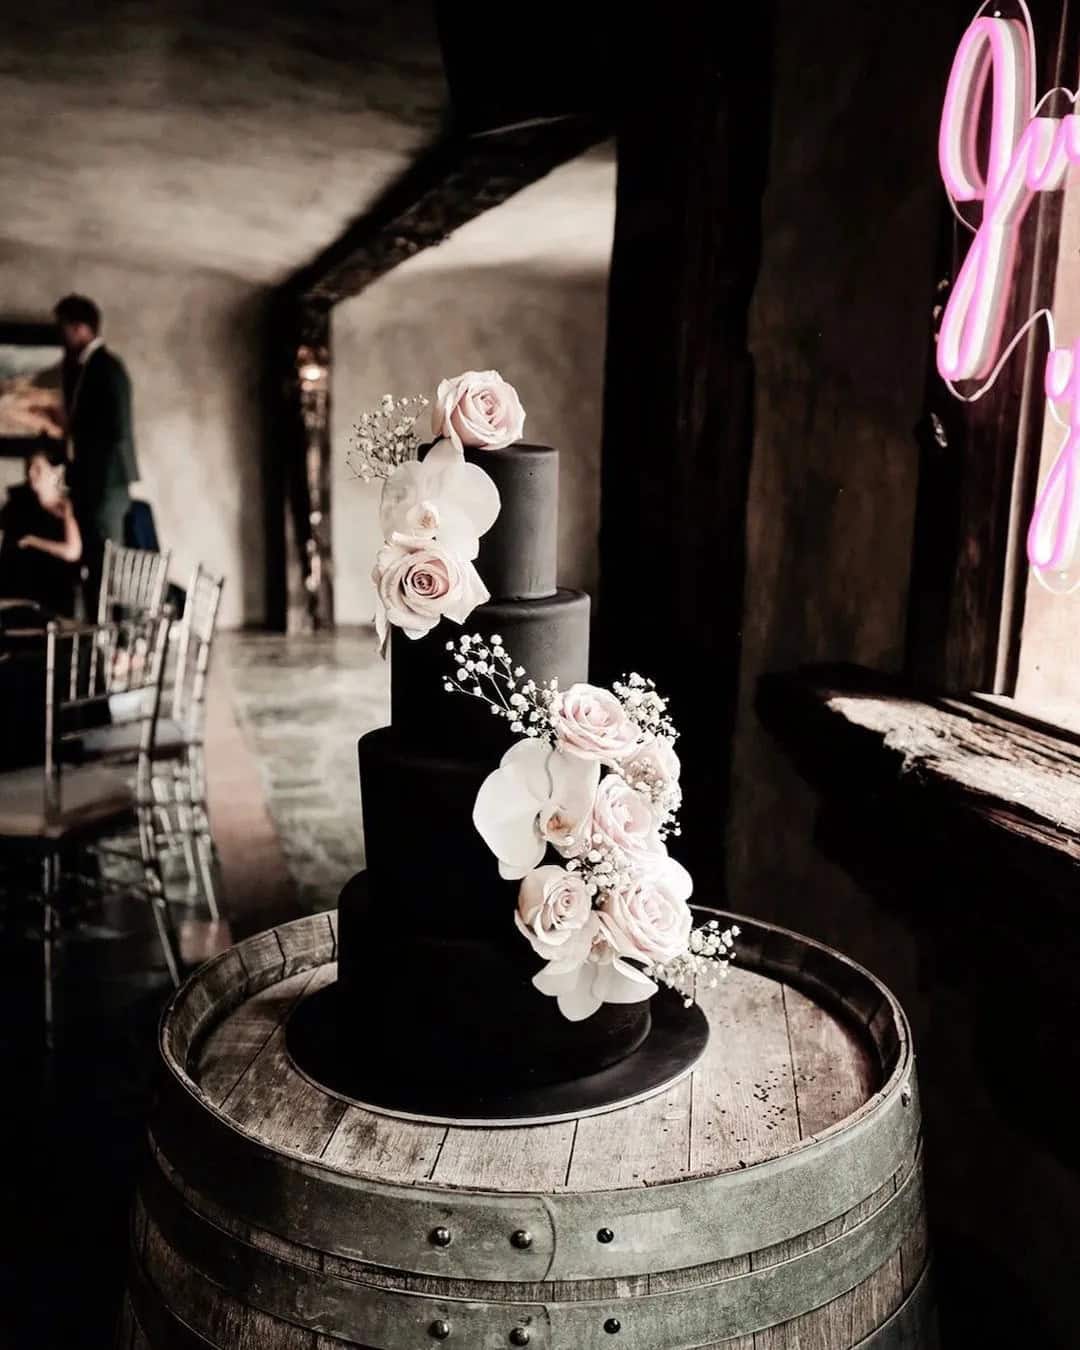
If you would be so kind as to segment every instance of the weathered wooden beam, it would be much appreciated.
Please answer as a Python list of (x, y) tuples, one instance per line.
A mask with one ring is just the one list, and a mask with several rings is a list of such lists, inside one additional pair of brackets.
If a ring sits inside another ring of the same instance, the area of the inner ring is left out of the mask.
[(753, 434), (753, 365), (747, 343), (748, 310), (760, 260), (762, 200), (769, 146), (771, 6), (759, 5), (744, 14), (737, 43), (725, 32), (722, 8), (694, 5), (674, 8), (663, 24), (637, 34), (649, 47), (626, 52), (625, 105), (620, 111), (616, 216), (609, 300), (603, 447), (599, 602), (593, 669), (604, 679), (639, 666), (671, 696), (673, 718), (691, 732), (678, 743), (684, 771), (683, 854), (695, 875), (697, 892), (713, 901), (723, 894), (723, 848), (739, 669), (748, 483)]
[(426, 150), (411, 167), (365, 214), (356, 220), (332, 245), (290, 279), (286, 287), (309, 305), (330, 307), (362, 291), (379, 277), (423, 250), (443, 242), (454, 231), (604, 139), (610, 131), (598, 120), (569, 117), (472, 137), (452, 137)]

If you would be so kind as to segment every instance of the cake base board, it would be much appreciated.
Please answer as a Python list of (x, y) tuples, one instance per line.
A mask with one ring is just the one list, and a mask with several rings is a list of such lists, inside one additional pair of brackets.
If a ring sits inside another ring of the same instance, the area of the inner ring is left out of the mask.
[(595, 1073), (553, 1084), (501, 1087), (496, 1083), (486, 1092), (428, 1084), (416, 1063), (410, 1064), (407, 1048), (403, 1049), (401, 1072), (379, 1077), (364, 1061), (354, 1033), (346, 1039), (340, 1029), (346, 1024), (339, 1007), (339, 988), (334, 983), (298, 1000), (286, 1024), (286, 1049), (298, 1071), (320, 1088), (352, 1105), (395, 1118), (456, 1126), (506, 1127), (552, 1123), (601, 1114), (641, 1102), (670, 1088), (691, 1072), (704, 1054), (709, 1036), (708, 1020), (696, 1004), (686, 1009), (676, 994), (663, 993), (653, 997), (651, 1031), (640, 1047), (618, 1063)]

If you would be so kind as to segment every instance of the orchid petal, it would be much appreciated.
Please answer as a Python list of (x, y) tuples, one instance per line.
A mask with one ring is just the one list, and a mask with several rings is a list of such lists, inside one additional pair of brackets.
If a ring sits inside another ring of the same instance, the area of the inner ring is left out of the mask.
[(604, 1003), (628, 1004), (642, 1001), (652, 996), (658, 990), (655, 982), (635, 967), (620, 959), (597, 967), (593, 985), (593, 993)]
[(508, 881), (520, 881), (542, 860), (544, 849), (540, 847), (534, 857), (534, 861), (521, 865), (507, 863), (506, 861), (500, 860), (498, 866), (498, 871), (501, 879)]
[(549, 761), (551, 754), (549, 747), (539, 739), (525, 737), (517, 741), (503, 754), (499, 768), (507, 769), (527, 784), (530, 792), (537, 802), (538, 807), (548, 799), (551, 789), (551, 781)]
[(412, 460), (397, 467), (384, 482), (380, 498), (379, 513), (380, 524), (384, 537), (388, 539), (401, 528), (408, 509), (423, 496), (422, 465)]
[(585, 760), (555, 750), (551, 752), (547, 767), (550, 778), (550, 801), (572, 820), (582, 820), (591, 812), (600, 778), (600, 764), (596, 759)]
[(557, 1002), (560, 1013), (569, 1021), (574, 1022), (583, 1021), (600, 1009), (601, 1002), (592, 991), (589, 984), (582, 980), (574, 989), (558, 998)]
[(580, 964), (568, 970), (558, 968), (568, 963), (550, 962), (533, 977), (532, 984), (543, 994), (556, 998), (560, 1012), (569, 1021), (583, 1021), (597, 1011), (601, 1003), (592, 992), (593, 972), (588, 963)]
[(499, 860), (501, 876), (508, 880), (520, 879), (541, 861), (547, 846), (537, 828), (537, 815), (546, 796), (549, 780), (546, 768), (548, 748), (538, 741), (524, 740), (518, 742), (504, 755), (499, 768), (487, 776), (478, 793), (473, 807), (473, 823), (487, 845)]

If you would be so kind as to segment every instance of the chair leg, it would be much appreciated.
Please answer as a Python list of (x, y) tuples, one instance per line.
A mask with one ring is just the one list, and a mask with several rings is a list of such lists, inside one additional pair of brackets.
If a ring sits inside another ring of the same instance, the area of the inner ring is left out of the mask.
[(198, 858), (199, 871), (206, 900), (212, 920), (216, 921), (220, 919), (220, 909), (217, 901), (213, 870), (213, 845), (204, 810), (199, 810), (199, 824), (196, 829), (195, 843)]
[(56, 941), (57, 915), (54, 903), (58, 884), (58, 860), (55, 854), (47, 853), (42, 861), (42, 885), (43, 931), (42, 937), (44, 1038), (46, 1051), (51, 1053), (55, 1047), (54, 982), (54, 961)]
[(174, 986), (179, 986), (181, 978), (177, 936), (166, 898), (157, 851), (152, 808), (140, 807), (138, 814), (139, 838), (145, 881), (155, 924), (168, 971)]
[[(196, 829), (190, 781), (190, 771), (185, 763), (175, 762), (173, 766), (173, 798), (176, 808), (178, 830), (189, 881), (189, 894), (197, 893), (201, 860), (197, 855), (194, 839)], [(218, 917), (214, 912), (214, 902), (211, 898), (210, 904), (213, 917)]]
[(166, 779), (161, 775), (154, 773), (151, 779), (151, 787), (155, 805), (153, 809), (158, 821), (158, 831), (165, 848), (170, 850), (176, 847), (175, 835), (170, 814), (170, 808), (172, 801)]
[(186, 788), (190, 822), (193, 828), (200, 878), (211, 917), (216, 922), (220, 917), (213, 872), (214, 854), (213, 842), (206, 805), (205, 781), (200, 747), (190, 746), (185, 757), (187, 776)]

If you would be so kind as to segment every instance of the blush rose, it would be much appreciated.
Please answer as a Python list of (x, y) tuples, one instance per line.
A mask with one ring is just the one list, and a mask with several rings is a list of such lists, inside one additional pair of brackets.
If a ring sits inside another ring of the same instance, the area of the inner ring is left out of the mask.
[(385, 626), (388, 622), (400, 627), (412, 639), (419, 638), (436, 626), (443, 615), (461, 624), (477, 605), (485, 602), (489, 595), (472, 563), (458, 559), (433, 540), (395, 534), (378, 552), (372, 575), (380, 604), (380, 637), (385, 639)]
[(570, 685), (552, 709), (552, 723), (557, 739), (558, 748), (568, 754), (583, 758), (615, 763), (631, 752), (640, 741), (640, 731), (617, 698), (606, 690), (584, 683)]
[(608, 933), (613, 947), (624, 957), (640, 960), (648, 964), (668, 962), (686, 951), (692, 927), (692, 916), (688, 905), (656, 876), (647, 875), (640, 878), (626, 890), (607, 894), (601, 904), (601, 922)]
[(467, 371), (454, 379), (444, 380), (438, 386), (432, 414), (432, 430), (436, 437), (448, 437), (459, 450), (465, 447), (488, 449), (505, 448), (522, 438), (525, 416), (517, 391), (495, 371)]
[(597, 923), (588, 891), (582, 879), (557, 866), (550, 865), (536, 868), (524, 878), (520, 886), (516, 923), (537, 954), (545, 960), (583, 961), (588, 958), (596, 933)]
[(648, 860), (666, 854), (666, 849), (658, 834), (656, 818), (647, 798), (630, 786), (617, 774), (608, 774), (601, 781), (598, 787), (588, 828), (593, 843), (601, 842), (622, 852), (632, 861)]

